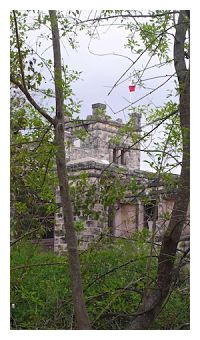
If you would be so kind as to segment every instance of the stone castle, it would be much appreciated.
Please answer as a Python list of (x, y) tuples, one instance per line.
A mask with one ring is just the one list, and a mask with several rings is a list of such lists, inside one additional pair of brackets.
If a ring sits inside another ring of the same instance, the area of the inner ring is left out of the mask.
[[(93, 208), (100, 213), (100, 217), (84, 216), (81, 210), (75, 213), (75, 221), (83, 221), (85, 228), (78, 232), (78, 237), (80, 249), (85, 249), (93, 241), (99, 237), (103, 233), (111, 233), (117, 237), (130, 237), (134, 231), (147, 228), (151, 231), (153, 223), (156, 227), (156, 236), (158, 240), (161, 237), (169, 219), (169, 215), (173, 208), (175, 191), (166, 191), (155, 175), (140, 170), (140, 147), (139, 143), (133, 143), (133, 134), (140, 134), (141, 124), (140, 115), (136, 113), (131, 115), (132, 123), (130, 131), (132, 135), (122, 134), (124, 125), (121, 119), (114, 121), (106, 114), (106, 105), (102, 104), (92, 104), (92, 115), (90, 115), (76, 127), (68, 122), (66, 124), (65, 133), (67, 166), (69, 175), (76, 179), (83, 172), (87, 173), (90, 183), (97, 183), (102, 174), (108, 171), (113, 179), (120, 175), (123, 181), (130, 181), (133, 177), (139, 185), (143, 185), (142, 193), (134, 196), (134, 192), (127, 192), (123, 198), (105, 208), (102, 203), (97, 200)], [(55, 220), (53, 244), (54, 251), (61, 253), (66, 250), (67, 246), (64, 234), (63, 224), (62, 207), (55, 215)], [(85, 137), (80, 139), (80, 126), (85, 132)], [(60, 203), (59, 189), (56, 193), (56, 199), (59, 206)], [(183, 235), (189, 234), (187, 223)]]

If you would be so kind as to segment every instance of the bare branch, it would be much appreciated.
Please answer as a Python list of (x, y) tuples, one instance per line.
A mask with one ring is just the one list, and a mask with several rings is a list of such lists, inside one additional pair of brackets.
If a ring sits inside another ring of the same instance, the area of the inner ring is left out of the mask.
[[(160, 38), (159, 42), (155, 49), (154, 50), (154, 54), (157, 49), (159, 45), (161, 40), (162, 40), (163, 34), (167, 32), (172, 28), (175, 26), (170, 26), (165, 30), (160, 33), (156, 38), (152, 39), (152, 40), (148, 45), (136, 59), (126, 70), (119, 78), (115, 83), (110, 91), (109, 90), (108, 96), (110, 95), (113, 90), (118, 84), (120, 81), (125, 75), (138, 61), (144, 54), (146, 52), (147, 52), (149, 47)], [(149, 61), (146, 66), (147, 68)]]
[(146, 94), (135, 101), (130, 103), (130, 104), (122, 109), (121, 109), (118, 111), (114, 112), (114, 114), (118, 114), (119, 113), (123, 110), (125, 110), (135, 104), (148, 96), (153, 93), (157, 90), (163, 86), (173, 77), (174, 77), (175, 73), (173, 74), (166, 80), (155, 88)]
[(155, 14), (131, 14), (130, 10), (129, 12), (128, 10), (128, 14), (111, 15), (104, 17), (100, 16), (95, 18), (83, 20), (78, 22), (76, 18), (77, 24), (81, 24), (89, 22), (101, 21), (106, 20), (118, 18), (153, 18), (162, 17), (166, 15), (166, 14), (170, 14), (179, 13), (179, 11), (171, 11), (163, 13)]
[(25, 96), (31, 105), (45, 118), (54, 126), (55, 126), (55, 121), (43, 108), (38, 105), (27, 89), (17, 80), (11, 75), (10, 74), (10, 78), (11, 82), (19, 88)]
[[(159, 126), (163, 124), (163, 122), (170, 118), (172, 116), (178, 113), (177, 109), (176, 111), (174, 111), (169, 114), (165, 117), (153, 128), (148, 132), (145, 134), (135, 142), (132, 145), (128, 146), (126, 150), (124, 151), (127, 152), (131, 149), (141, 141), (143, 140), (159, 127)], [(108, 166), (107, 166), (101, 171), (100, 176), (115, 162), (113, 161), (109, 163)], [(121, 156), (120, 155), (115, 158), (117, 159)]]

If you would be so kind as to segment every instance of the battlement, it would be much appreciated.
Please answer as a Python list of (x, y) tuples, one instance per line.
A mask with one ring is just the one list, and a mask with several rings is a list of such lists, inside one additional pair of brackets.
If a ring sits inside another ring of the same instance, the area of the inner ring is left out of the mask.
[[(135, 113), (131, 115), (128, 124), (125, 125), (121, 119), (113, 120), (110, 116), (106, 114), (106, 104), (97, 103), (92, 105), (92, 115), (88, 115), (86, 119), (79, 122), (75, 125), (66, 122), (65, 131), (66, 153), (67, 161), (77, 160), (81, 159), (82, 161), (86, 158), (91, 157), (99, 161), (107, 162), (125, 166), (132, 169), (140, 169), (140, 158), (139, 143), (132, 148), (131, 147), (140, 132), (140, 115)], [(127, 131), (125, 130), (125, 126), (127, 126)]]
[[(77, 193), (77, 198), (75, 195), (73, 203), (76, 208), (74, 215), (74, 223), (83, 223), (84, 229), (77, 232), (77, 235), (80, 249), (86, 249), (90, 243), (97, 239), (104, 232), (108, 232), (117, 237), (130, 237), (134, 232), (147, 228), (151, 233), (155, 214), (156, 216), (156, 240), (162, 239), (164, 232), (170, 221), (165, 217), (172, 212), (176, 193), (176, 180), (174, 183), (174, 188), (169, 191), (158, 177), (151, 173), (140, 170), (140, 144), (136, 142), (140, 133), (140, 115), (136, 113), (131, 115), (129, 120), (125, 125), (121, 119), (113, 120), (106, 112), (106, 105), (98, 103), (92, 105), (92, 114), (87, 116), (86, 120), (80, 120), (75, 123), (66, 122), (65, 129), (65, 139), (68, 176), (74, 185), (84, 171), (87, 175), (88, 183), (84, 189), (84, 193)], [(142, 188), (139, 197), (137, 190), (131, 189), (127, 189), (124, 197), (107, 206), (98, 198), (98, 183), (107, 170), (114, 186), (116, 185), (115, 180), (119, 178), (122, 185), (130, 183), (132, 179)], [(65, 252), (67, 248), (62, 211), (62, 207), (60, 205), (60, 211), (55, 214), (54, 245), (54, 250), (60, 253)], [(84, 214), (80, 204), (76, 206), (76, 200), (80, 198), (84, 200), (84, 195), (87, 191), (87, 187), (93, 186), (93, 191), (95, 202), (90, 213)], [(56, 203), (61, 204), (59, 187), (56, 192)], [(189, 235), (187, 224), (184, 228), (183, 235)]]

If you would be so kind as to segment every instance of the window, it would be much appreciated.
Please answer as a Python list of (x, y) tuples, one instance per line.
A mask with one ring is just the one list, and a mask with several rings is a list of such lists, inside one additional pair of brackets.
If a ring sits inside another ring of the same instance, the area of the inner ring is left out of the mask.
[(117, 156), (118, 153), (116, 148), (114, 148), (113, 151), (113, 163), (119, 164), (118, 163), (118, 157), (117, 159), (118, 154)]
[(158, 217), (158, 208), (156, 200), (151, 200), (151, 201), (144, 205), (144, 227), (150, 229), (151, 229), (153, 220), (154, 219), (154, 215), (155, 213), (155, 218), (157, 221)]
[(118, 164), (126, 165), (126, 156), (125, 149), (117, 150), (119, 149), (114, 148), (113, 151), (113, 163)]
[(124, 149), (122, 149), (121, 152), (121, 163), (122, 165), (126, 165), (126, 154)]

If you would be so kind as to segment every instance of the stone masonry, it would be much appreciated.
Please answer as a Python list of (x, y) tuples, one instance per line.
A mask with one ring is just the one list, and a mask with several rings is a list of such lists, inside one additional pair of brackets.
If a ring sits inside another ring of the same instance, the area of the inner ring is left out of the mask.
[[(70, 123), (66, 123), (65, 133), (67, 165), (69, 174), (77, 178), (84, 171), (87, 173), (91, 183), (98, 183), (98, 179), (108, 167), (114, 177), (120, 171), (127, 180), (134, 176), (139, 183), (145, 184), (145, 188), (143, 196), (153, 197), (155, 184), (153, 179), (149, 180), (147, 172), (140, 170), (140, 156), (139, 145), (129, 148), (133, 143), (133, 139), (129, 136), (119, 138), (124, 125), (120, 119), (113, 121), (110, 117), (106, 115), (106, 106), (103, 104), (92, 104), (92, 115), (87, 116), (87, 118), (75, 127)], [(95, 219), (90, 216), (84, 217), (81, 210), (75, 214), (75, 221), (83, 221), (85, 225), (84, 230), (78, 232), (79, 248), (83, 249), (87, 248), (90, 243), (97, 238), (104, 232), (111, 232), (116, 236), (130, 237), (134, 231), (146, 228), (151, 230), (153, 222), (153, 205), (145, 204), (140, 197), (137, 198), (129, 197), (127, 192), (126, 197), (112, 207), (112, 215), (109, 208), (105, 209), (102, 204), (97, 201), (93, 209), (100, 213), (99, 219)], [(161, 185), (158, 197), (156, 222), (157, 232), (157, 239), (161, 237), (168, 223), (167, 214), (169, 215), (172, 210), (174, 202), (173, 194), (169, 195), (163, 194), (163, 189)], [(60, 212), (56, 213), (55, 218), (54, 241), (54, 250), (60, 254), (67, 249), (63, 226), (62, 208)], [(140, 134), (140, 115), (134, 114), (131, 118), (133, 119), (136, 134)], [(60, 202), (59, 190), (56, 191), (56, 200), (59, 206)], [(79, 137), (82, 130), (84, 133), (84, 138)], [(189, 233), (187, 225), (185, 228), (185, 234)], [(155, 203), (154, 198), (151, 202)]]

